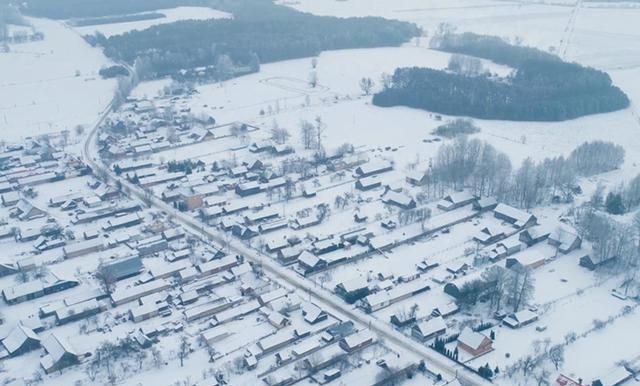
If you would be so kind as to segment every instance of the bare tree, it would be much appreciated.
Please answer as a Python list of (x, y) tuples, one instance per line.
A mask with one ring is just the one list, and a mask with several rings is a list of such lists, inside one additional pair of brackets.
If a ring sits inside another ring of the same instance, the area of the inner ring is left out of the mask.
[(564, 346), (560, 344), (559, 344), (552, 346), (549, 350), (549, 354), (548, 352), (549, 359), (553, 364), (556, 370), (559, 370), (560, 366), (564, 363)]
[(367, 77), (363, 77), (360, 81), (359, 83), (360, 89), (361, 89), (363, 94), (367, 96), (370, 95), (374, 86), (374, 82), (371, 78)]
[(314, 125), (306, 120), (302, 120), (300, 123), (300, 135), (302, 143), (305, 149), (310, 149), (313, 147), (316, 135), (316, 129)]
[(95, 274), (95, 277), (98, 281), (102, 289), (108, 294), (112, 294), (115, 289), (115, 287), (117, 280), (115, 276), (112, 271), (103, 267), (99, 267)]
[(287, 141), (290, 137), (291, 136), (287, 129), (279, 127), (279, 126), (275, 120), (274, 120), (272, 129), (271, 130), (271, 138), (275, 143), (282, 144), (286, 143)]
[(180, 361), (180, 366), (183, 367), (184, 363), (184, 359), (185, 359), (190, 355), (191, 349), (191, 345), (186, 335), (181, 335), (179, 341), (179, 345), (177, 355)]
[(531, 269), (524, 268), (517, 268), (513, 269), (514, 274), (512, 276), (510, 287), (510, 292), (509, 294), (510, 302), (513, 308), (513, 312), (516, 312), (520, 310), (524, 304), (526, 304), (533, 295), (535, 288), (535, 279), (531, 273)]

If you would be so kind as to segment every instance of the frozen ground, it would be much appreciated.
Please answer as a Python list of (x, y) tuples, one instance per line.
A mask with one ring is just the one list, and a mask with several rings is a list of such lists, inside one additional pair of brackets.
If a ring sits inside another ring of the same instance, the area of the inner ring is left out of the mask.
[(0, 53), (0, 127), (1, 139), (7, 141), (17, 141), (25, 137), (66, 130), (72, 130), (77, 125), (92, 125), (111, 100), (115, 84), (115, 80), (102, 80), (97, 74), (98, 70), (109, 61), (100, 51), (91, 47), (76, 33), (59, 22), (42, 19), (29, 19), (37, 31), (43, 32), (45, 36), (42, 41), (11, 45), (9, 53)]
[(204, 7), (176, 7), (178, 8), (156, 10), (154, 13), (159, 13), (165, 16), (162, 18), (129, 22), (92, 25), (88, 26), (74, 27), (81, 35), (86, 35), (98, 32), (102, 33), (107, 37), (123, 34), (135, 30), (143, 30), (155, 25), (175, 22), (185, 20), (199, 20), (229, 18), (232, 17), (230, 14), (210, 8)]

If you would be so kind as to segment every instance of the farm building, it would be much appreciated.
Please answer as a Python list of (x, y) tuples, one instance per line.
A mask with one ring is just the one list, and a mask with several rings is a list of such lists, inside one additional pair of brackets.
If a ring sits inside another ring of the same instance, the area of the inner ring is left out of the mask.
[(615, 263), (618, 258), (614, 256), (604, 259), (599, 259), (587, 254), (583, 256), (579, 259), (579, 265), (593, 271), (601, 267), (607, 266), (607, 265)]
[(503, 319), (503, 323), (508, 326), (512, 328), (520, 328), (532, 323), (538, 320), (538, 315), (535, 313), (527, 309), (517, 312), (512, 314)]
[(545, 264), (547, 259), (551, 257), (539, 250), (529, 249), (515, 255), (506, 259), (506, 268), (510, 268), (513, 269), (517, 267), (522, 268), (530, 269), (534, 269), (539, 267)]

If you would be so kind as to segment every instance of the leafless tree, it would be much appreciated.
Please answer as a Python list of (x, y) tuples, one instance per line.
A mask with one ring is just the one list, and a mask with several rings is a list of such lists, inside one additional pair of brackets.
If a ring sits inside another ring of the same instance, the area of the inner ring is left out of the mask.
[(184, 334), (180, 336), (178, 349), (177, 356), (180, 361), (180, 365), (182, 368), (184, 364), (184, 360), (190, 355), (191, 349), (191, 345), (186, 335), (185, 336)]
[(361, 89), (363, 94), (367, 96), (370, 95), (372, 91), (375, 84), (373, 80), (368, 77), (364, 77), (360, 80), (359, 84), (360, 88)]
[(314, 146), (316, 135), (316, 127), (311, 123), (303, 119), (300, 123), (300, 135), (302, 143), (305, 149), (310, 149)]

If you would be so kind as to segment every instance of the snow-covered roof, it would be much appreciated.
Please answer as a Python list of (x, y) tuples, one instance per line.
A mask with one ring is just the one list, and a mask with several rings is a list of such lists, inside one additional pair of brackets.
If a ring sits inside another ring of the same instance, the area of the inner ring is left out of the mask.
[(3, 341), (2, 339), (2, 344), (9, 353), (13, 353), (21, 348), (24, 343), (29, 339), (31, 339), (39, 342), (40, 340), (36, 333), (31, 329), (20, 324), (18, 324), (8, 335)]
[(417, 324), (415, 328), (419, 331), (422, 336), (429, 336), (436, 333), (440, 331), (446, 330), (447, 326), (442, 317), (435, 317), (423, 322)]
[(52, 333), (42, 340), (41, 344), (44, 349), (51, 357), (56, 363), (61, 360), (66, 353), (76, 356), (78, 355), (76, 350), (66, 339), (62, 339), (55, 334), (56, 333)]
[(486, 336), (478, 332), (473, 331), (470, 327), (465, 327), (458, 337), (458, 342), (459, 342), (475, 350), (477, 350), (487, 338)]

